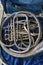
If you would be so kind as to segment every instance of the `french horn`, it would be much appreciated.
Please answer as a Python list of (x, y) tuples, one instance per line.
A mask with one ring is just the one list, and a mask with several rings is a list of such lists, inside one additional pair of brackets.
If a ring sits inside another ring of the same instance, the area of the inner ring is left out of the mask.
[(1, 25), (1, 34), (0, 38), (1, 36), (1, 41), (0, 42), (1, 46), (3, 49), (4, 50), (9, 54), (15, 57), (25, 57), (35, 55), (35, 54), (41, 52), (39, 51), (40, 45), (39, 41), (40, 41), (42, 33), (41, 35), (41, 26), (39, 21), (36, 16), (32, 13), (27, 11), (18, 11), (20, 12), (16, 12), (7, 16), (8, 17), (4, 17), (6, 18), (2, 20)]

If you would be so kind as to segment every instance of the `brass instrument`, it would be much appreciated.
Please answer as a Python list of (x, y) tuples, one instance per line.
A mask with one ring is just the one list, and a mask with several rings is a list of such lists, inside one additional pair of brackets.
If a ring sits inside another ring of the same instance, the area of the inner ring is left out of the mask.
[[(6, 19), (2, 22), (1, 27), (1, 34), (3, 34), (3, 36), (1, 38), (1, 43), (2, 41), (1, 45), (4, 50), (11, 55), (13, 56), (20, 57), (26, 57), (31, 55), (31, 51), (33, 56), (33, 52), (32, 51), (34, 50), (34, 46), (35, 48), (38, 44), (41, 37), (41, 29), (40, 24), (38, 20), (35, 16), (35, 15), (30, 12), (24, 11), (19, 11), (21, 12), (16, 12), (12, 14), (5, 18)], [(13, 46), (17, 48), (16, 50), (12, 48)], [(31, 17), (32, 15), (32, 19)], [(6, 24), (6, 25), (5, 26), (5, 24)], [(4, 31), (4, 32), (3, 33), (3, 31)], [(9, 53), (9, 52), (10, 52), (11, 53)]]

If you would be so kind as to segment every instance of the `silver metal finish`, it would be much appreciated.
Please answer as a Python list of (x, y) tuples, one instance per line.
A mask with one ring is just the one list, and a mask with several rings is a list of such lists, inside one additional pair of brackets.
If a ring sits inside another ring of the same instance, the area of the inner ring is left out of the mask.
[[(1, 24), (1, 34), (2, 34), (2, 29), (5, 29), (4, 40), (6, 41), (7, 40), (9, 41), (9, 44), (7, 44), (3, 42), (3, 38), (1, 38), (1, 45), (2, 47), (6, 52), (9, 53), (10, 55), (12, 55), (12, 56), (16, 56), (16, 57), (27, 57), (27, 56), (30, 56), (36, 54), (36, 50), (35, 50), (35, 53), (33, 53), (36, 46), (40, 45), (38, 44), (41, 37), (41, 27), (40, 24), (38, 20), (34, 14), (32, 14), (31, 12), (27, 12), (27, 11), (20, 11), (20, 12), (16, 12), (6, 17), (5, 20), (2, 22), (2, 24)], [(7, 26), (4, 26), (5, 22), (7, 22), (8, 19), (10, 20), (8, 23)], [(13, 46), (15, 47), (16, 46), (17, 49), (19, 50), (12, 49), (11, 47), (13, 47)], [(30, 16), (32, 16), (32, 20)], [(35, 31), (37, 29), (37, 32)], [(7, 34), (6, 32), (8, 32)], [(8, 49), (7, 47), (9, 47)], [(9, 33), (9, 32), (11, 32)], [(14, 42), (12, 43), (12, 42)], [(10, 22), (10, 23), (9, 22)], [(4, 27), (3, 26), (4, 26)]]

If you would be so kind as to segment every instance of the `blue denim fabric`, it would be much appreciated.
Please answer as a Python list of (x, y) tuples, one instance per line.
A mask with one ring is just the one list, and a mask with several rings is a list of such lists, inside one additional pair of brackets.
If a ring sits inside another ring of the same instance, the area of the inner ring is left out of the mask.
[[(5, 12), (9, 13), (13, 13), (13, 12), (22, 10), (26, 10), (36, 13), (40, 13), (42, 11), (43, 7), (43, 0), (1, 0), (4, 8)], [(19, 6), (21, 8), (16, 8), (15, 5)]]
[(13, 57), (5, 52), (1, 47), (2, 52), (1, 50), (1, 55), (4, 62), (8, 64), (6, 65), (43, 65), (43, 52), (40, 53), (30, 57), (24, 58), (19, 58)]

